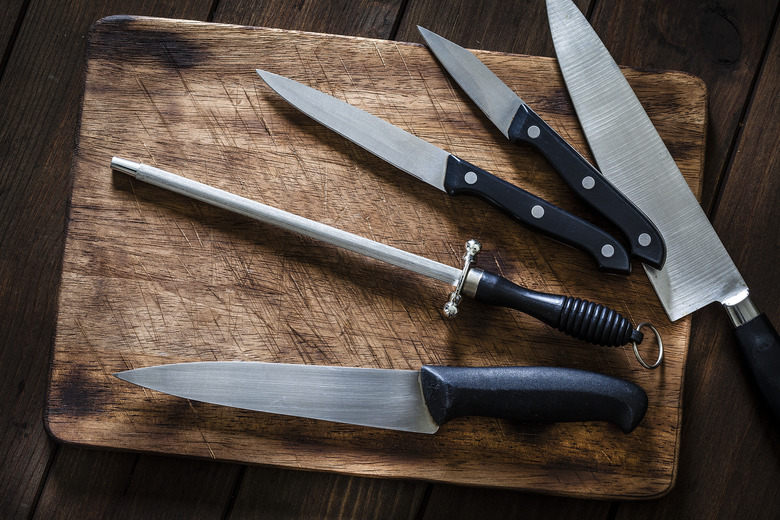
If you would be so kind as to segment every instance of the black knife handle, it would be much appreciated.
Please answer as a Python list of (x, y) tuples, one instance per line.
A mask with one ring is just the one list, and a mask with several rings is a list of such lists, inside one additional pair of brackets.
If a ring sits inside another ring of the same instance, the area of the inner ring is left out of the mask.
[(770, 408), (776, 423), (780, 425), (780, 336), (764, 313), (737, 327), (734, 332), (737, 342), (761, 392)]
[(591, 256), (597, 263), (599, 270), (617, 274), (630, 274), (631, 263), (627, 252), (620, 242), (599, 228), (560, 208), (453, 155), (449, 155), (444, 182), (445, 191), (450, 195), (465, 194), (480, 197), (531, 228), (559, 241), (583, 251)]
[(550, 163), (562, 178), (579, 197), (617, 226), (624, 234), (630, 244), (631, 255), (659, 270), (665, 262), (666, 250), (664, 241), (660, 233), (650, 219), (619, 191), (594, 167), (565, 140), (528, 106), (524, 104), (518, 110), (508, 130), (510, 140), (528, 143), (537, 149)]
[(551, 422), (606, 421), (614, 423), (625, 433), (633, 431), (644, 417), (648, 404), (647, 394), (640, 386), (622, 379), (582, 370), (553, 367), (450, 367), (425, 365), (421, 371), (421, 382), (424, 399), (434, 421), (440, 425), (454, 418), (468, 416), (486, 416), (522, 422)]
[(639, 344), (644, 336), (641, 331), (635, 329), (629, 320), (616, 311), (603, 305), (576, 298), (538, 292), (519, 286), (504, 278), (488, 271), (482, 271), (480, 280), (473, 296), (475, 300), (489, 304), (515, 309), (530, 315), (566, 334), (593, 344), (605, 346), (621, 346), (633, 342)]

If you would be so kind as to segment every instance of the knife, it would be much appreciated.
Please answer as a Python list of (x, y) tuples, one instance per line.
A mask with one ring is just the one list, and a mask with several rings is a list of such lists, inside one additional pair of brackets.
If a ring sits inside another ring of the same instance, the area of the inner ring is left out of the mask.
[(579, 249), (590, 255), (602, 271), (619, 274), (630, 274), (631, 264), (627, 251), (616, 239), (596, 226), (417, 137), (356, 107), (324, 93), (279, 75), (257, 69), (257, 73), (279, 95), (303, 113), (389, 163), (450, 195), (466, 194), (482, 198), (531, 228), (561, 242)]
[(662, 270), (644, 267), (670, 319), (674, 321), (713, 302), (722, 303), (735, 329), (736, 340), (753, 375), (776, 420), (780, 420), (780, 337), (766, 315), (760, 311), (751, 299), (747, 286), (639, 101), (610, 54), (580, 11), (570, 0), (547, 0), (548, 15), (555, 49), (567, 87), (593, 154), (603, 174), (637, 206), (651, 218), (665, 238), (667, 249), (667, 261)]
[(466, 368), (425, 365), (420, 371), (233, 361), (215, 361), (161, 365), (130, 370), (113, 374), (120, 379), (147, 388), (191, 400), (249, 410), (395, 430), (433, 434), (446, 422), (459, 417), (485, 416), (524, 422), (611, 421), (627, 434), (635, 429), (644, 417), (648, 405), (647, 395), (641, 387), (622, 379), (581, 370), (552, 367), (510, 367)]
[(541, 152), (563, 179), (578, 196), (618, 227), (629, 241), (631, 255), (645, 263), (656, 268), (663, 267), (666, 253), (663, 239), (653, 223), (597, 170), (472, 53), (448, 40), (424, 28), (417, 26), (429, 48), (441, 64), (476, 104), (510, 141), (529, 144)]
[[(517, 285), (498, 275), (473, 267), (471, 263), (481, 247), (477, 241), (469, 241), (463, 269), (459, 269), (295, 215), (163, 170), (117, 157), (111, 160), (112, 169), (131, 176), (140, 181), (172, 191), (238, 214), (316, 239), (450, 284), (456, 287), (444, 309), (448, 317), (457, 314), (462, 293), (484, 303), (511, 308), (526, 313), (564, 333), (594, 344), (609, 346), (634, 345), (634, 354), (645, 368), (654, 368), (661, 362), (663, 347), (657, 331), (651, 324), (642, 323), (635, 330), (630, 321), (617, 312), (602, 305), (576, 298), (537, 292)], [(659, 354), (658, 361), (653, 365), (647, 366), (636, 348), (645, 335), (639, 330), (646, 325), (653, 331), (658, 342)]]

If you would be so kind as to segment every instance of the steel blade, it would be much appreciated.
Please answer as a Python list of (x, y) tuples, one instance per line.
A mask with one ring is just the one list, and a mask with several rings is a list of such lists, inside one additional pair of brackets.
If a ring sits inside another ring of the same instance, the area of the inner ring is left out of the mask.
[(199, 362), (163, 365), (136, 369), (114, 374), (118, 378), (143, 387), (191, 400), (249, 410), (366, 426), (423, 433), (434, 433), (439, 429), (431, 417), (424, 400), (418, 371), (235, 361), (237, 362)]
[(747, 286), (732, 261), (652, 123), (621, 71), (584, 16), (570, 0), (547, 0), (548, 15), (555, 49), (566, 84), (580, 122), (596, 161), (603, 175), (653, 221), (663, 236), (667, 247), (667, 258), (663, 270), (644, 267), (670, 319), (674, 321), (710, 303), (717, 301), (726, 305), (734, 304), (747, 297)]
[(455, 79), (458, 84), (479, 107), (507, 138), (509, 138), (509, 128), (519, 107), (525, 103), (501, 80), (492, 72), (471, 52), (424, 28), (417, 26), (427, 45), (451, 76)]
[(456, 286), (460, 278), (461, 270), (424, 257), (341, 230), (234, 194), (157, 168), (120, 158), (114, 157), (111, 162), (112, 168), (132, 176), (139, 180), (251, 218), (337, 246)]
[(339, 99), (279, 75), (257, 69), (257, 73), (275, 92), (303, 113), (389, 163), (443, 191), (446, 166), (449, 153), (385, 121)]

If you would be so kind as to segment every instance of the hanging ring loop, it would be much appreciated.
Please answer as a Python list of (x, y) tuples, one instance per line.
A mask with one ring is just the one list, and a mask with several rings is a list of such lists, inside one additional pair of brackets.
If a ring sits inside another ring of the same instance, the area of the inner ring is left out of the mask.
[(637, 325), (637, 330), (640, 330), (644, 327), (648, 327), (653, 333), (656, 339), (659, 351), (657, 360), (653, 364), (649, 364), (644, 360), (639, 352), (637, 343), (633, 341), (633, 350), (636, 358), (643, 367), (647, 369), (656, 369), (661, 363), (664, 355), (662, 339), (658, 330), (649, 322), (644, 322)]

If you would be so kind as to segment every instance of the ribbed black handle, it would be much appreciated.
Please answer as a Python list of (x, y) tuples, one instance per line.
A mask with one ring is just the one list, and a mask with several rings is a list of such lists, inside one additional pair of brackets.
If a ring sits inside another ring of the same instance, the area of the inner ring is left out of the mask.
[(580, 198), (607, 218), (621, 230), (631, 245), (631, 255), (657, 269), (662, 268), (666, 257), (666, 248), (662, 236), (650, 219), (619, 191), (596, 169), (566, 141), (526, 104), (520, 106), (507, 132), (510, 140), (523, 142), (531, 145), (544, 155), (560, 176)]
[(597, 345), (612, 346), (625, 345), (632, 341), (639, 343), (643, 340), (643, 334), (634, 328), (629, 320), (616, 311), (600, 304), (577, 298), (565, 297), (562, 306), (558, 325), (554, 325), (558, 330), (572, 336)]
[(645, 415), (648, 404), (647, 396), (642, 388), (626, 380), (587, 371), (554, 367), (460, 367), (422, 366), (421, 383), (426, 404), (434, 421), (440, 425), (454, 418), (468, 416), (487, 416), (523, 422), (608, 421), (617, 424), (626, 434), (636, 428)]
[(629, 274), (631, 270), (630, 258), (624, 246), (612, 236), (590, 223), (518, 187), (491, 174), (466, 161), (451, 155), (448, 159), (444, 182), (445, 191), (451, 195), (465, 194), (479, 197), (507, 213), (525, 225), (556, 240), (581, 250), (592, 257), (601, 271), (617, 274)]
[(489, 304), (516, 309), (532, 316), (566, 334), (593, 344), (608, 346), (621, 346), (633, 341), (639, 344), (643, 338), (643, 334), (634, 328), (629, 320), (616, 311), (603, 305), (576, 298), (538, 292), (519, 286), (498, 275), (484, 271), (474, 295), (475, 300)]

